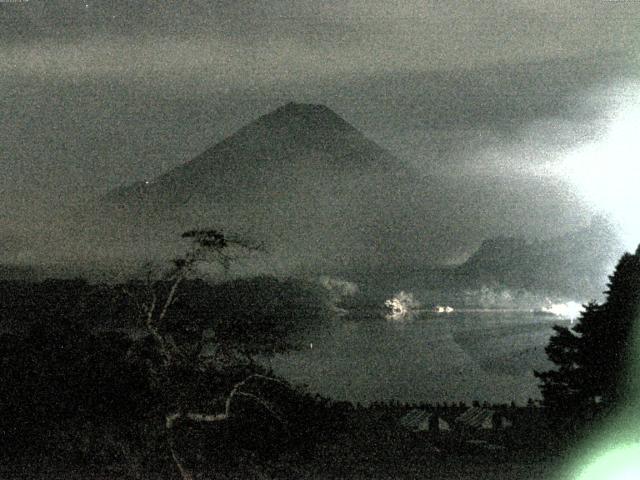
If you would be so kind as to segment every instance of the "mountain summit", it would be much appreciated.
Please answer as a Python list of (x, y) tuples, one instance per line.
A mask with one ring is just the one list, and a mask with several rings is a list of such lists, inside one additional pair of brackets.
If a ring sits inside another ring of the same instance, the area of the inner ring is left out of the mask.
[(250, 154), (255, 162), (289, 162), (299, 155), (313, 152), (326, 154), (325, 160), (329, 163), (342, 168), (375, 167), (388, 167), (396, 162), (390, 154), (370, 140), (336, 113), (324, 105), (302, 104), (290, 102), (259, 118), (242, 128), (230, 137), (215, 145), (194, 159), (191, 163), (206, 163), (219, 161), (217, 156), (225, 152), (229, 152), (241, 157)]
[(353, 173), (387, 172), (401, 168), (396, 158), (370, 140), (331, 109), (323, 105), (295, 103), (291, 102), (263, 115), (223, 140), (210, 147), (190, 161), (167, 172), (149, 183), (141, 182), (110, 192), (106, 198), (108, 203), (124, 207), (146, 203), (171, 208), (177, 205), (183, 205), (193, 197), (218, 201), (224, 196), (248, 195), (266, 189), (281, 191), (288, 186), (282, 185), (283, 178), (289, 181), (299, 181), (311, 174), (320, 180), (337, 180), (336, 176)]
[(291, 102), (263, 116), (239, 131), (238, 135), (248, 134), (251, 138), (265, 138), (260, 135), (256, 137), (256, 134), (270, 133), (270, 140), (276, 139), (281, 140), (288, 139), (303, 143), (312, 147), (330, 149), (336, 136), (351, 135), (356, 137), (361, 135), (358, 131), (333, 111), (324, 105), (310, 104), (302, 104)]

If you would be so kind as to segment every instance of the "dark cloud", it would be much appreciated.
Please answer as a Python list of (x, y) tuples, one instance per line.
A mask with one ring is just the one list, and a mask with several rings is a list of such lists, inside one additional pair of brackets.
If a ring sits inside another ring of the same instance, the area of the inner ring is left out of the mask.
[(19, 81), (2, 80), (4, 108), (0, 121), (4, 138), (1, 156), (10, 173), (3, 178), (5, 191), (39, 192), (57, 197), (61, 193), (102, 192), (126, 182), (153, 177), (159, 172), (186, 161), (252, 119), (292, 99), (325, 103), (381, 144), (411, 163), (425, 166), (425, 173), (434, 168), (447, 170), (454, 164), (473, 162), (482, 164), (481, 151), (499, 157), (522, 145), (537, 153), (529, 156), (528, 162), (549, 160), (543, 148), (555, 150), (595, 136), (606, 121), (609, 98), (605, 84), (624, 77), (624, 65), (618, 60), (571, 59), (459, 71), (424, 73), (398, 72), (394, 75), (339, 77), (315, 83), (291, 82), (274, 87), (250, 89), (220, 83), (193, 80), (179, 88), (161, 88), (151, 82), (129, 82), (106, 79), (86, 79), (82, 81), (41, 79), (22, 76)]
[[(294, 76), (309, 68), (311, 75), (319, 75), (323, 70), (347, 72), (444, 69), (477, 67), (498, 62), (520, 63), (538, 59), (599, 55), (620, 51), (631, 51), (636, 45), (633, 2), (564, 2), (559, 5), (545, 1), (531, 7), (527, 2), (494, 0), (482, 2), (466, 1), (456, 3), (411, 1), (391, 4), (380, 0), (339, 2), (279, 1), (267, 2), (241, 1), (135, 2), (49, 1), (7, 2), (0, 7), (0, 24), (4, 41), (17, 49), (15, 57), (27, 70), (40, 54), (60, 56), (60, 61), (76, 69), (81, 62), (89, 73), (102, 74), (115, 68), (105, 57), (123, 55), (122, 61), (136, 60), (136, 52), (143, 54), (151, 64), (161, 63), (162, 57), (173, 57), (161, 72), (176, 66), (204, 70), (224, 64), (230, 72), (254, 61), (261, 62), (260, 68), (291, 66)], [(318, 69), (318, 59), (325, 59)]]

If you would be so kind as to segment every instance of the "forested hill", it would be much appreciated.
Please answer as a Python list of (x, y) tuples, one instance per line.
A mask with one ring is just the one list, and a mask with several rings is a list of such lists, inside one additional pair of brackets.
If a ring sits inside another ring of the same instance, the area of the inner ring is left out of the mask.
[(546, 240), (528, 241), (522, 238), (512, 237), (499, 237), (485, 240), (477, 251), (465, 262), (455, 270), (459, 279), (470, 284), (499, 285), (511, 288), (521, 288), (542, 293), (573, 296), (577, 298), (599, 298), (605, 286), (607, 275), (623, 248), (613, 229), (604, 220), (595, 220), (588, 227), (560, 236)]

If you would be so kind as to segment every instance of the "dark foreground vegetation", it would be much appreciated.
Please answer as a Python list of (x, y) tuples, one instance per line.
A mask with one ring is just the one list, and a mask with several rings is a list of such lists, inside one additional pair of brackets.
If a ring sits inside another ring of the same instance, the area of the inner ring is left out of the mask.
[[(320, 292), (304, 282), (263, 277), (214, 285), (189, 277), (204, 250), (218, 254), (229, 246), (217, 232), (207, 232), (195, 237), (195, 248), (162, 276), (120, 285), (91, 284), (81, 280), (52, 280), (40, 283), (0, 282), (1, 305), (0, 366), (0, 442), (2, 478), (175, 478), (184, 480), (218, 478), (549, 478), (567, 450), (624, 398), (624, 368), (629, 350), (631, 326), (637, 312), (640, 277), (639, 253), (624, 256), (611, 279), (607, 300), (603, 305), (590, 304), (573, 330), (558, 329), (547, 350), (559, 369), (538, 374), (542, 380), (543, 405), (442, 404), (436, 405), (372, 404), (366, 407), (315, 396), (278, 378), (255, 362), (253, 357), (293, 348), (305, 327), (294, 313), (304, 308), (307, 321), (322, 321), (326, 304)], [(490, 420), (482, 424), (463, 420), (470, 407)], [(417, 411), (429, 418), (421, 424), (410, 424), (403, 420)], [(598, 367), (593, 359), (602, 353), (610, 364)]]
[[(503, 473), (496, 465), (509, 465), (509, 469), (547, 468), (547, 462), (556, 457), (562, 446), (539, 406), (483, 405), (505, 416), (513, 427), (484, 430), (469, 429), (455, 423), (458, 417), (473, 405), (431, 405), (375, 404), (365, 407), (313, 396), (278, 379), (246, 357), (236, 356), (232, 358), (218, 358), (210, 369), (177, 371), (172, 381), (183, 402), (192, 412), (224, 413), (227, 400), (237, 383), (259, 374), (243, 386), (242, 392), (260, 399), (235, 397), (229, 416), (220, 422), (204, 422), (186, 417), (177, 419), (171, 435), (182, 465), (197, 478), (411, 478), (418, 474), (433, 478), (446, 478), (447, 472), (465, 472), (469, 479), (488, 468)], [(35, 299), (39, 289), (56, 287), (60, 298), (50, 292), (46, 298), (55, 299), (66, 316), (34, 322), (19, 333), (4, 333), (0, 339), (2, 365), (0, 447), (3, 453), (1, 472), (3, 478), (181, 478), (166, 442), (166, 409), (166, 386), (154, 382), (148, 371), (152, 348), (150, 336), (113, 331), (92, 331), (82, 327), (81, 316), (74, 315), (81, 307), (82, 291), (97, 288), (82, 282), (50, 282), (38, 285), (24, 285)], [(398, 420), (415, 408), (435, 413), (452, 427), (446, 431), (415, 432), (403, 427)]]

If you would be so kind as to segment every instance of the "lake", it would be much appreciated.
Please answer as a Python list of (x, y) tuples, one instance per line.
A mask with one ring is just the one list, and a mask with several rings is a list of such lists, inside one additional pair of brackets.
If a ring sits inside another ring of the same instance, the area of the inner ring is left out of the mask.
[(389, 320), (379, 313), (374, 314), (362, 312), (332, 319), (328, 324), (308, 334), (305, 347), (299, 351), (276, 356), (264, 361), (278, 373), (294, 382), (308, 385), (309, 390), (339, 400), (367, 403), (374, 401), (398, 400), (404, 402), (480, 401), (525, 403), (528, 398), (541, 398), (533, 370), (546, 370), (552, 366), (544, 351), (554, 324), (570, 326), (571, 321), (554, 316), (541, 316), (528, 311), (470, 311), (446, 313), (421, 312), (407, 320)]

